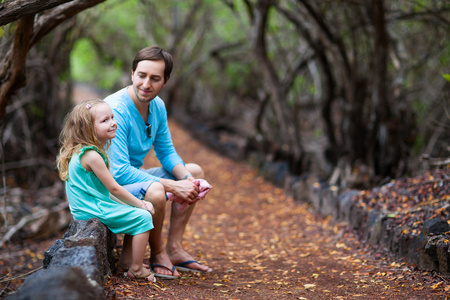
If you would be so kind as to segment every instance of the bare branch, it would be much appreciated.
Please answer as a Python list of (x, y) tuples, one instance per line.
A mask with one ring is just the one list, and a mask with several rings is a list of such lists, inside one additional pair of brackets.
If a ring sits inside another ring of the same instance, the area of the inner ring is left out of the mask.
[(38, 42), (41, 38), (47, 34), (57, 26), (68, 19), (69, 19), (85, 9), (92, 7), (106, 0), (79, 0), (77, 1), (73, 1), (69, 3), (61, 5), (43, 14), (36, 20), (35, 27), (36, 28), (32, 37), (31, 46)]
[(31, 215), (29, 215), (23, 218), (15, 225), (11, 228), (9, 230), (2, 238), (0, 241), (0, 247), (2, 247), (6, 241), (7, 241), (16, 233), (26, 225), (30, 222), (39, 219), (52, 213), (61, 211), (69, 207), (69, 205), (67, 201), (61, 203), (57, 206), (50, 209), (44, 209), (37, 212)]
[(20, 161), (14, 162), (5, 163), (4, 166), (5, 171), (8, 170), (18, 169), (22, 168), (40, 166), (48, 167), (49, 168), (54, 169), (54, 161), (52, 160), (37, 158), (28, 158), (30, 159), (25, 159)]
[(64, 3), (68, 2), (73, 0), (48, 0), (44, 1), (40, 0), (11, 0), (13, 1), (8, 1), (0, 5), (0, 26), (16, 21), (23, 17), (31, 16)]

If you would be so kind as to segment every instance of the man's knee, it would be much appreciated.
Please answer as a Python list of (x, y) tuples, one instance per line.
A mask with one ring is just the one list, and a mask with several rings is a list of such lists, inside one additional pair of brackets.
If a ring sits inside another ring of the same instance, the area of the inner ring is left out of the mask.
[(155, 205), (159, 203), (165, 205), (166, 200), (166, 196), (164, 187), (161, 183), (157, 182), (153, 182), (149, 187), (145, 195), (145, 200), (151, 202)]
[(190, 164), (186, 164), (186, 167), (191, 174), (192, 174), (194, 178), (204, 178), (204, 172), (202, 168), (198, 165), (193, 163), (188, 163)]

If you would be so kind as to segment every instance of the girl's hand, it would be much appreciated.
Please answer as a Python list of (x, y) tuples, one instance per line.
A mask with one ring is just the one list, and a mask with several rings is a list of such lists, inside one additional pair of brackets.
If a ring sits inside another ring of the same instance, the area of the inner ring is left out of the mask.
[(153, 215), (154, 215), (155, 211), (155, 210), (152, 203), (147, 201), (141, 201), (144, 203), (145, 209)]

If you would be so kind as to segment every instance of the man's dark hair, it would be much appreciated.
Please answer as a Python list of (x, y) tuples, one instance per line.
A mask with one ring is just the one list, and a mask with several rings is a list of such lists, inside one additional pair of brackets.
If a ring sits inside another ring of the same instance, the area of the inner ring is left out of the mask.
[(145, 60), (157, 61), (162, 60), (165, 62), (164, 79), (165, 84), (170, 77), (170, 75), (172, 70), (173, 64), (172, 56), (167, 52), (161, 48), (157, 46), (153, 46), (151, 47), (147, 47), (140, 50), (136, 55), (133, 61), (132, 66), (132, 71), (135, 71), (139, 62)]

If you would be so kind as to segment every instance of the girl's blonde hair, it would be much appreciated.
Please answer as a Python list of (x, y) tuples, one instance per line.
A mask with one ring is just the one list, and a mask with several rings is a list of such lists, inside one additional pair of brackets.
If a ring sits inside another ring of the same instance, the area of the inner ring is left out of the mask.
[[(66, 116), (63, 123), (63, 127), (60, 136), (60, 143), (61, 147), (56, 162), (60, 179), (64, 181), (68, 181), (68, 166), (71, 158), (75, 153), (79, 152), (82, 146), (95, 146), (107, 157), (105, 149), (109, 148), (110, 141), (105, 145), (102, 144), (95, 135), (94, 130), (94, 120), (92, 110), (95, 106), (106, 103), (100, 99), (90, 99), (77, 104)], [(109, 167), (109, 162), (107, 158), (107, 167)]]

